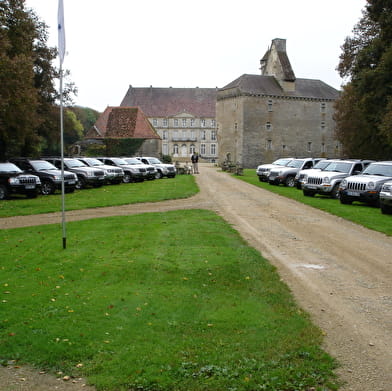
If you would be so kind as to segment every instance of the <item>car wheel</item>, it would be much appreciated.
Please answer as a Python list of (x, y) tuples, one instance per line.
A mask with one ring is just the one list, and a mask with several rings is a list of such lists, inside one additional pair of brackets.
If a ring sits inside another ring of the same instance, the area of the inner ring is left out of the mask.
[(285, 186), (290, 187), (294, 187), (295, 185), (295, 178), (292, 176), (290, 176), (286, 178), (285, 182)]
[(131, 175), (127, 173), (125, 173), (123, 178), (123, 182), (126, 183), (130, 183), (131, 181)]
[(156, 175), (155, 176), (156, 179), (160, 179), (164, 176), (163, 175), (161, 171), (157, 171)]
[(315, 194), (313, 191), (303, 190), (303, 195), (306, 196), (313, 197)]
[(4, 200), (8, 198), (8, 192), (7, 188), (3, 185), (0, 185), (0, 200)]
[(382, 214), (392, 214), (392, 207), (384, 204), (380, 204), (380, 207)]
[(86, 184), (84, 179), (82, 178), (78, 178), (77, 182), (75, 186), (76, 189), (80, 190), (86, 187)]
[(336, 183), (332, 189), (331, 193), (331, 197), (334, 199), (338, 199), (340, 198), (339, 185), (337, 184)]
[(55, 187), (52, 182), (48, 181), (43, 181), (41, 188), (41, 193), (44, 195), (49, 195), (54, 193), (55, 191)]
[(340, 194), (340, 203), (346, 205), (350, 205), (352, 204), (352, 200), (351, 199), (347, 197), (342, 194), (341, 196)]

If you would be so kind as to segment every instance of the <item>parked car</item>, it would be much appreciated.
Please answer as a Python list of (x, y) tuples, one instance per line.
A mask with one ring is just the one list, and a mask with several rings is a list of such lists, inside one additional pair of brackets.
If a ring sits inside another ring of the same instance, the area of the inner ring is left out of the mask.
[(329, 159), (322, 159), (314, 165), (312, 169), (301, 170), (296, 174), (295, 179), (295, 185), (300, 191), (302, 188), (302, 186), (306, 176), (312, 175), (313, 173), (321, 171), (329, 164), (333, 161)]
[(176, 169), (174, 165), (173, 164), (163, 163), (157, 158), (153, 157), (136, 157), (145, 164), (152, 165), (157, 169), (156, 178), (159, 179), (166, 176), (168, 178), (174, 178), (176, 175)]
[[(26, 173), (32, 174), (38, 176), (41, 182), (41, 193), (44, 195), (49, 195), (55, 193), (56, 190), (61, 190), (62, 184), (62, 171), (49, 162), (44, 160), (36, 160), (25, 158), (14, 158), (9, 160)], [(74, 192), (77, 181), (77, 175), (69, 171), (64, 171), (64, 188), (65, 192)]]
[[(100, 187), (104, 184), (105, 176), (104, 171), (100, 169), (90, 167), (86, 165), (77, 159), (73, 158), (64, 158), (64, 168), (68, 171), (72, 172), (77, 175), (76, 189), (82, 189), (88, 187), (86, 186)], [(57, 157), (48, 157), (43, 159), (48, 161), (60, 169), (61, 167), (61, 158)]]
[(105, 181), (106, 183), (115, 184), (120, 184), (123, 180), (124, 175), (124, 171), (120, 168), (105, 164), (101, 161), (95, 158), (87, 157), (82, 157), (84, 158), (79, 157), (78, 159), (87, 166), (100, 169), (104, 171)]
[(289, 187), (295, 187), (295, 176), (300, 170), (304, 170), (312, 168), (321, 158), (303, 158), (299, 159), (297, 158), (292, 160), (285, 166), (277, 168), (271, 168), (268, 178), (268, 182), (274, 185), (278, 185), (282, 184)]
[(381, 189), (380, 194), (380, 204), (381, 212), (384, 214), (392, 214), (392, 181), (389, 181), (384, 183)]
[(269, 164), (263, 164), (258, 166), (256, 170), (256, 174), (258, 175), (259, 179), (259, 181), (264, 182), (268, 182), (268, 177), (271, 169), (277, 167), (286, 166), (289, 162), (293, 160), (293, 158), (281, 158), (279, 159), (274, 161), (273, 163)]
[(125, 160), (117, 157), (99, 157), (98, 159), (102, 161), (105, 165), (114, 166), (121, 168), (124, 172), (123, 182), (125, 183), (136, 182), (140, 182), (144, 180), (145, 176), (145, 171), (140, 169), (140, 168), (133, 165), (128, 164)]
[(386, 182), (392, 180), (392, 161), (383, 161), (381, 162), (376, 162), (369, 164), (360, 175), (351, 176), (344, 179), (340, 185), (340, 202), (343, 204), (350, 204), (354, 201), (361, 201), (375, 206), (379, 206), (379, 195), (382, 185)]
[(136, 165), (140, 167), (138, 168), (145, 169), (145, 179), (152, 180), (156, 178), (158, 172), (155, 166), (143, 163), (143, 162), (138, 159), (134, 157), (123, 157), (123, 158), (127, 163), (131, 165)]
[(21, 194), (25, 195), (29, 198), (36, 198), (40, 190), (41, 183), (39, 177), (35, 175), (23, 173), (21, 169), (14, 164), (9, 162), (0, 163), (0, 201), (8, 198), (10, 194)]
[(348, 176), (357, 175), (362, 172), (365, 167), (373, 161), (365, 160), (340, 160), (338, 161), (332, 161), (323, 171), (317, 172), (306, 177), (303, 184), (303, 194), (306, 196), (313, 196), (316, 194), (326, 195), (335, 198), (339, 198), (340, 195), (339, 190), (339, 186), (342, 180)]

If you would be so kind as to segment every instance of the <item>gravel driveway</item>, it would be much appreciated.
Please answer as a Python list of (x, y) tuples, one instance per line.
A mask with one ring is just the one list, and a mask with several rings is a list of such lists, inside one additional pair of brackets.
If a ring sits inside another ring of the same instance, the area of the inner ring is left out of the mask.
[[(340, 361), (339, 375), (346, 384), (341, 391), (392, 391), (392, 238), (357, 225), (237, 180), (213, 167), (200, 165), (201, 173), (195, 177), (201, 190), (199, 194), (189, 199), (67, 212), (67, 221), (115, 215), (123, 215), (155, 211), (197, 208), (211, 209), (220, 215), (238, 231), (252, 246), (258, 250), (277, 267), (282, 278), (289, 286), (302, 308), (310, 313), (313, 320), (325, 333), (325, 349)], [(21, 390), (25, 391), (74, 390), (86, 390), (83, 379), (66, 382), (44, 374), (39, 374), (26, 368), (16, 369), (11, 366), (0, 369), (0, 391)], [(61, 217), (59, 213), (0, 219), (0, 229), (60, 222)]]

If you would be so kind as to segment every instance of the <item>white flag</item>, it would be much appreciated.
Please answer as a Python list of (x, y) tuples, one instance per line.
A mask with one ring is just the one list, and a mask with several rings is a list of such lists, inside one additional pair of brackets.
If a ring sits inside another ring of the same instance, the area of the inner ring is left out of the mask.
[(60, 63), (62, 64), (64, 59), (65, 53), (65, 38), (64, 19), (64, 15), (63, 0), (59, 0), (58, 9), (58, 52), (59, 50)]

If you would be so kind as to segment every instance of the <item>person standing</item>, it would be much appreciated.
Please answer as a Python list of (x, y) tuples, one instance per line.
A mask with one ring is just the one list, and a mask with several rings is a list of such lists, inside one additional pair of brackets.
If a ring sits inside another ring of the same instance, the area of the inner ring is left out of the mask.
[(198, 167), (198, 153), (196, 152), (191, 155), (191, 160), (193, 168), (193, 173), (195, 174), (199, 174)]

